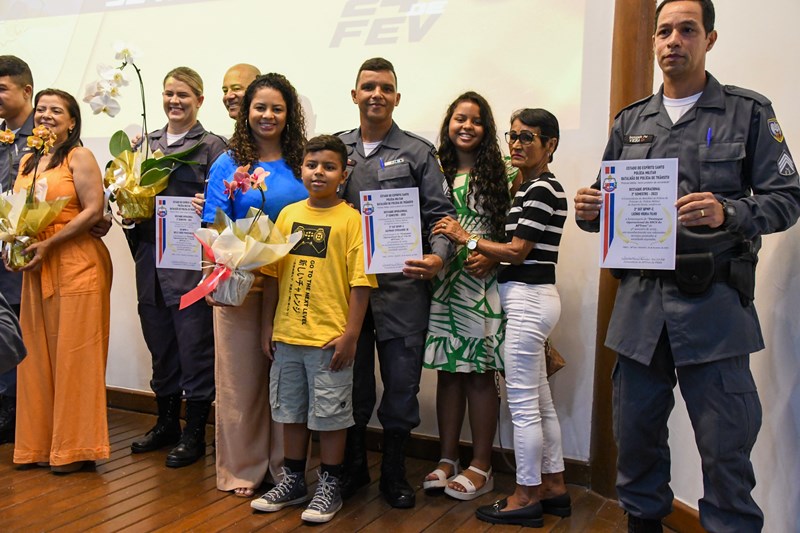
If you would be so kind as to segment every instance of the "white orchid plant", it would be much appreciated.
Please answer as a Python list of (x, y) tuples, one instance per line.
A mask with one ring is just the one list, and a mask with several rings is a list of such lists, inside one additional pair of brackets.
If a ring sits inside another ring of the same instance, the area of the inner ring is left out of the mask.
[(115, 132), (109, 141), (109, 150), (113, 158), (107, 165), (104, 178), (107, 212), (111, 212), (109, 202), (116, 202), (122, 218), (137, 221), (151, 217), (154, 210), (154, 197), (166, 188), (169, 175), (181, 164), (194, 164), (196, 162), (184, 159), (200, 146), (200, 142), (181, 152), (165, 155), (158, 150), (151, 155), (147, 131), (144, 86), (140, 69), (136, 63), (142, 55), (135, 47), (119, 42), (114, 45), (116, 59), (123, 62), (117, 67), (101, 64), (97, 68), (100, 78), (88, 86), (84, 99), (91, 107), (95, 115), (103, 113), (113, 117), (122, 109), (117, 98), (122, 95), (120, 89), (131, 83), (124, 69), (129, 65), (134, 69), (139, 85), (142, 109), (141, 143), (134, 147), (128, 135), (122, 130)]

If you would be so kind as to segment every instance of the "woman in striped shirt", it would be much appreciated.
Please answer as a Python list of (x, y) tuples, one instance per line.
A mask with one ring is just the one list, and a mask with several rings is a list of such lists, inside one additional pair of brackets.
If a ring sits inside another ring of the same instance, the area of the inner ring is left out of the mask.
[(555, 270), (562, 230), (567, 214), (567, 202), (563, 188), (548, 168), (559, 142), (559, 128), (557, 118), (543, 109), (525, 109), (512, 114), (510, 131), (506, 133), (512, 164), (521, 171), (523, 179), (506, 220), (506, 243), (493, 242), (468, 233), (454, 219), (447, 217), (439, 222), (435, 232), (501, 263), (498, 279), (502, 304), (508, 319), (504, 352), (506, 385), (514, 432), (514, 447), (517, 466), (515, 494), (477, 510), (478, 518), (494, 523), (541, 527), (544, 513), (567, 516), (571, 513), (569, 496), (563, 479), (564, 468), (560, 428), (546, 375), (544, 344), (559, 319), (561, 309), (560, 298), (555, 285)]

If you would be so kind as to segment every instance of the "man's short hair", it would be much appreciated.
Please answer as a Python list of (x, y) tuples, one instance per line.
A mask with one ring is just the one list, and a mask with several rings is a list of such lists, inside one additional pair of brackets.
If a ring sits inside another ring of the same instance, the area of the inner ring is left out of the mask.
[(304, 150), (304, 159), (309, 153), (313, 153), (328, 150), (337, 153), (341, 160), (342, 166), (342, 170), (345, 170), (347, 166), (347, 149), (345, 144), (338, 136), (330, 135), (319, 135), (309, 140), (306, 144)]
[[(715, 22), (715, 9), (712, 0), (687, 0), (697, 2), (701, 5), (703, 25), (706, 35), (714, 30)], [(655, 13), (655, 26), (657, 29), (659, 15), (666, 4), (681, 0), (663, 0), (658, 6)]]
[(22, 87), (29, 84), (33, 89), (33, 79), (31, 71), (27, 63), (18, 57), (11, 55), (0, 55), (0, 77), (8, 76), (13, 79), (16, 84)]
[(397, 86), (397, 76), (392, 63), (384, 58), (376, 57), (367, 60), (361, 65), (357, 74), (356, 83), (356, 89), (358, 85), (358, 80), (362, 71), (369, 71), (374, 72), (385, 71), (389, 71), (393, 74), (395, 81), (395, 86)]

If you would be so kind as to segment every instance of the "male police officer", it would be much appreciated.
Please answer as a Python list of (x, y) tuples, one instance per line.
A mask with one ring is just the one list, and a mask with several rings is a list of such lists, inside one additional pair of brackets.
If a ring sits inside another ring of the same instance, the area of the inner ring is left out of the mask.
[[(675, 271), (622, 270), (614, 273), (621, 280), (605, 344), (619, 353), (613, 376), (616, 439), (619, 449), (617, 487), (621, 505), (629, 514), (629, 531), (661, 531), (661, 519), (671, 511), (670, 466), (666, 423), (674, 402), (672, 388), (679, 381), (702, 459), (704, 495), (699, 504), (701, 523), (710, 532), (761, 531), (764, 516), (750, 494), (755, 482), (750, 456), (761, 422), (761, 407), (749, 365), (749, 354), (765, 347), (752, 299), (755, 265), (761, 235), (788, 229), (800, 215), (800, 191), (796, 169), (769, 100), (758, 93), (721, 84), (705, 70), (705, 56), (717, 41), (712, 0), (665, 0), (657, 7), (654, 49), (665, 82), (658, 93), (630, 106), (617, 115), (603, 159), (679, 158), (677, 258)], [(574, 201), (580, 227), (597, 232), (601, 199), (598, 180), (592, 188), (579, 189)]]
[[(10, 55), (2, 55), (0, 61), (0, 131), (10, 130), (15, 135), (12, 143), (0, 143), (0, 191), (5, 192), (11, 190), (18, 173), (19, 163), (24, 154), (30, 151), (27, 145), (27, 139), (33, 128), (33, 109), (32, 105), (33, 85), (32, 73), (27, 63), (17, 57)], [(16, 405), (16, 367), (0, 375), (0, 444), (14, 441)], [(0, 266), (0, 291), (16, 315), (19, 317), (22, 273), (8, 271)]]
[(392, 121), (393, 110), (400, 100), (393, 64), (382, 58), (374, 58), (362, 63), (351, 96), (360, 113), (360, 128), (339, 135), (348, 147), (349, 178), (342, 189), (342, 197), (358, 209), (360, 205), (360, 191), (382, 189), (418, 187), (425, 251), (422, 260), (407, 260), (402, 273), (378, 275), (379, 288), (372, 291), (369, 309), (364, 321), (355, 359), (353, 398), (355, 426), (349, 429), (342, 494), (346, 497), (370, 481), (366, 461), (365, 430), (376, 402), (374, 370), (374, 354), (377, 347), (384, 389), (377, 415), (385, 431), (380, 489), (391, 506), (401, 508), (413, 507), (415, 503), (414, 491), (405, 478), (404, 447), (412, 429), (420, 423), (417, 397), (430, 304), (429, 280), (436, 275), (453, 253), (453, 246), (445, 237), (432, 235), (430, 231), (438, 220), (447, 215), (454, 216), (455, 210), (445, 194), (445, 181), (433, 147), (428, 141), (401, 129)]

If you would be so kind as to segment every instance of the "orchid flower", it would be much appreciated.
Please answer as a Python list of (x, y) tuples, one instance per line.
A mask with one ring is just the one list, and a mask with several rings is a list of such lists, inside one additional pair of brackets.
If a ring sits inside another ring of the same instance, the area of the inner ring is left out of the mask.
[(98, 94), (91, 98), (88, 103), (91, 107), (94, 114), (97, 115), (101, 113), (105, 113), (112, 117), (114, 117), (120, 111), (121, 107), (118, 101), (110, 96), (109, 94)]
[(263, 192), (267, 189), (263, 181), (270, 173), (259, 167), (255, 169), (252, 175), (248, 173), (250, 166), (239, 166), (234, 173), (231, 181), (223, 180), (224, 186), (224, 194), (233, 201), (237, 189), (242, 195), (253, 189), (257, 189)]
[(262, 191), (266, 189), (265, 182), (265, 178), (271, 174), (262, 168), (258, 167), (252, 174), (251, 187), (262, 190)]
[(45, 125), (39, 125), (32, 130), (32, 134), (27, 139), (27, 146), (38, 152), (40, 156), (47, 155), (55, 143), (56, 135), (50, 131)]
[(40, 124), (33, 129), (31, 134), (27, 139), (27, 146), (32, 149), (35, 164), (32, 181), (26, 196), (26, 204), (33, 204), (36, 199), (36, 194), (37, 188), (40, 192), (42, 187), (37, 187), (37, 180), (38, 164), (42, 157), (47, 154), (54, 145), (56, 140), (56, 135), (49, 129), (45, 126)]
[(118, 40), (114, 45), (115, 57), (116, 59), (121, 60), (125, 63), (136, 64), (136, 61), (141, 58), (141, 53), (138, 49)]
[(224, 186), (224, 193), (229, 199), (233, 200), (235, 193), (239, 188), (239, 182), (234, 179), (231, 181), (223, 180)]
[(117, 87), (129, 85), (128, 77), (121, 68), (117, 68), (102, 64), (98, 64), (97, 70), (102, 79)]
[(7, 144), (11, 144), (15, 141), (15, 136), (14, 132), (7, 128), (5, 131), (0, 131), (0, 143)]

